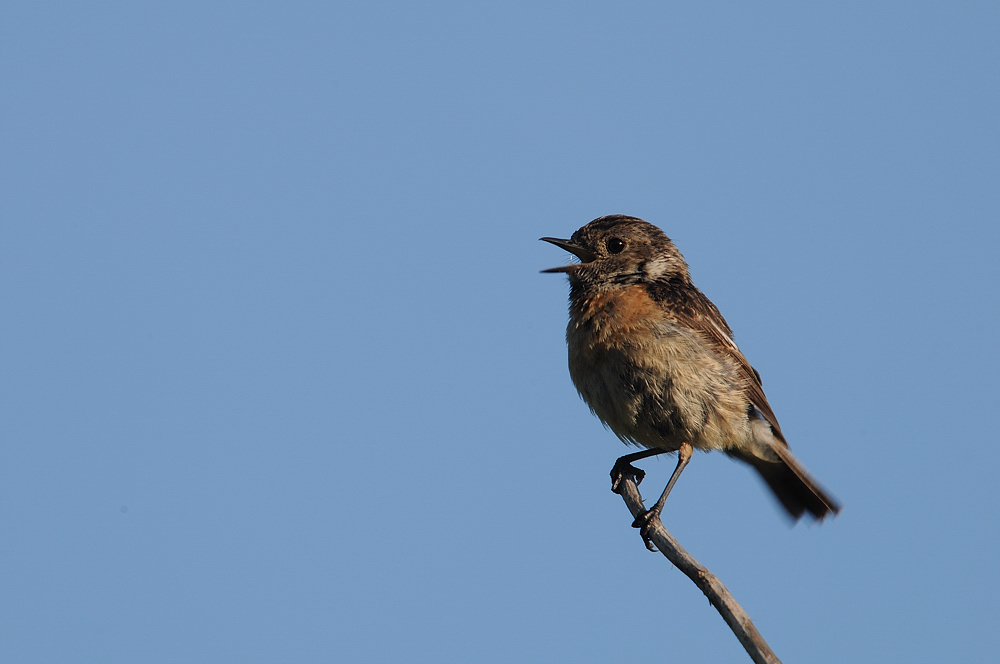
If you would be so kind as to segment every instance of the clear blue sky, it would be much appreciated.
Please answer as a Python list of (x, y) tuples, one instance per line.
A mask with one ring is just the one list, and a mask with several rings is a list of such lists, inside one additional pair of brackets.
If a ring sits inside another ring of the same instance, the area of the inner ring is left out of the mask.
[[(537, 273), (567, 259), (541, 235), (565, 236), (597, 215), (625, 212), (660, 225), (687, 256), (695, 281), (723, 311), (763, 382), (794, 451), (846, 507), (834, 522), (790, 528), (752, 473), (721, 455), (697, 455), (664, 511), (666, 526), (730, 587), (785, 662), (997, 661), (1000, 448), (998, 444), (1000, 288), (1000, 10), (995, 2), (681, 3), (19, 3), (6, 4), (0, 24), (0, 436), (0, 660), (7, 662), (651, 661), (748, 662), (723, 622), (688, 579), (644, 548), (606, 474), (624, 447), (589, 414), (568, 380), (564, 340), (567, 286), (563, 277)], [(649, 460), (646, 494), (659, 491), (673, 464)]]

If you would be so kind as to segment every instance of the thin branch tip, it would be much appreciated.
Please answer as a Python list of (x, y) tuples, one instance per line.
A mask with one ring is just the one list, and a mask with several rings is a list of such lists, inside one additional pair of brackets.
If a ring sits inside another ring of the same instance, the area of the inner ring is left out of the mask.
[[(747, 614), (720, 580), (681, 546), (666, 529), (659, 518), (655, 517), (648, 525), (648, 538), (664, 556), (679, 570), (691, 579), (705, 595), (711, 606), (715, 607), (743, 646), (755, 664), (782, 664), (760, 634)], [(646, 513), (646, 509), (634, 478), (628, 474), (623, 474), (613, 490), (621, 496), (634, 518)]]

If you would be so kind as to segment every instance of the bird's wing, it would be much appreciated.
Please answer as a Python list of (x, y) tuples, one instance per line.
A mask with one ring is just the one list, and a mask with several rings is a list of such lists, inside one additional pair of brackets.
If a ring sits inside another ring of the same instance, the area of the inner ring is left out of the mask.
[(771, 426), (777, 438), (787, 445), (776, 418), (765, 396), (759, 374), (749, 363), (733, 340), (731, 330), (716, 306), (697, 289), (693, 289), (694, 300), (687, 312), (690, 317), (687, 322), (695, 329), (705, 335), (720, 353), (728, 355), (734, 362), (746, 386), (746, 393), (749, 400)]
[(731, 329), (715, 305), (687, 279), (663, 279), (646, 284), (647, 291), (658, 304), (673, 315), (678, 323), (700, 333), (716, 351), (732, 360), (744, 383), (748, 400), (771, 426), (777, 438), (787, 445), (775, 416), (763, 391), (761, 379), (734, 342)]

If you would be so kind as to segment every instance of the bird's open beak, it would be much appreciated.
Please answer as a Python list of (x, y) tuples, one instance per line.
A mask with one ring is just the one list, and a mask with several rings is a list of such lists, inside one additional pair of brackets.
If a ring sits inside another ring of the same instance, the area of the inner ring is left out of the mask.
[[(567, 240), (549, 237), (543, 237), (539, 240), (551, 243), (563, 249), (572, 253), (580, 259), (581, 263), (588, 263), (593, 261), (598, 257), (595, 253), (571, 242)], [(543, 273), (567, 273), (575, 271), (579, 266), (579, 264), (571, 264), (569, 265), (547, 269), (540, 271)]]

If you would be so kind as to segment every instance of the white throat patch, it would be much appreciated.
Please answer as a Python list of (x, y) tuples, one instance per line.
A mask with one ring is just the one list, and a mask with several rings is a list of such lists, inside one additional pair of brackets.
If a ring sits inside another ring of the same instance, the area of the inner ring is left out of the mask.
[(646, 262), (644, 268), (647, 276), (652, 279), (659, 278), (669, 271), (671, 264), (671, 260), (667, 257), (661, 257)]

